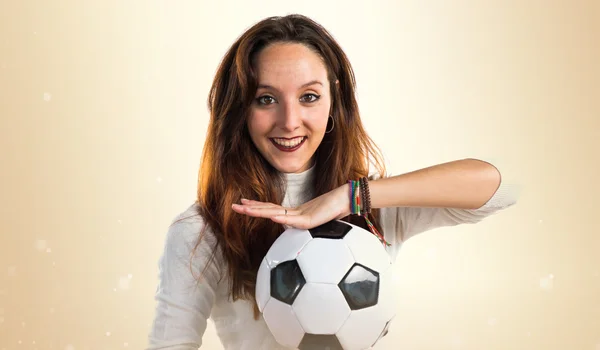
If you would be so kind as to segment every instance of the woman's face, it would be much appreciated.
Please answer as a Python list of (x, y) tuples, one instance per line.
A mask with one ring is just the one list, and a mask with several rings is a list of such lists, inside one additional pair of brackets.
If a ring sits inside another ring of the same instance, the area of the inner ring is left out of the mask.
[(251, 139), (265, 159), (274, 167), (284, 173), (299, 173), (311, 168), (313, 155), (324, 137), (331, 105), (331, 99), (326, 67), (319, 56), (302, 44), (278, 43), (267, 47), (258, 54), (255, 67), (258, 75), (258, 89), (251, 107), (247, 124)]

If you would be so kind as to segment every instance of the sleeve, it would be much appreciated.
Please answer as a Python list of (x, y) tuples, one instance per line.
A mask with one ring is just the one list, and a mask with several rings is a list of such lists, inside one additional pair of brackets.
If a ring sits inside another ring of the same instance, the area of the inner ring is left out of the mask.
[(398, 242), (403, 242), (416, 235), (423, 232), (440, 227), (454, 226), (462, 224), (474, 224), (479, 222), (488, 217), (516, 204), (521, 192), (521, 188), (512, 172), (508, 170), (508, 166), (503, 166), (498, 160), (483, 160), (495, 166), (500, 173), (501, 178), (499, 186), (489, 200), (479, 208), (475, 209), (445, 208), (417, 207), (398, 207), (382, 208), (382, 224), (387, 237), (391, 232), (393, 241)]
[[(217, 263), (212, 262), (207, 266), (208, 260), (212, 252), (215, 240), (210, 230), (206, 230), (201, 242), (193, 252), (204, 222), (196, 218), (192, 221), (188, 220), (174, 223), (169, 227), (166, 238), (163, 253), (158, 262), (159, 272), (158, 276), (159, 280), (155, 295), (156, 305), (154, 318), (148, 338), (148, 346), (146, 350), (168, 349), (173, 350), (197, 350), (202, 344), (202, 340), (215, 298), (220, 272)], [(190, 269), (190, 260), (194, 252), (193, 264)]]

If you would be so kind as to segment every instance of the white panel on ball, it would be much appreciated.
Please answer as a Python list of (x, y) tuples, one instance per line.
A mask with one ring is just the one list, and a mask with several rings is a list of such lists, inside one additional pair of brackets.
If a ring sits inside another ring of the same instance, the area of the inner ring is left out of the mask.
[(397, 289), (393, 278), (394, 270), (391, 266), (388, 269), (380, 274), (380, 292), (379, 299), (377, 307), (380, 307), (384, 318), (391, 319), (395, 316), (397, 305), (396, 301), (398, 296), (397, 295)]
[(348, 246), (355, 260), (361, 264), (369, 268), (378, 272), (386, 271), (392, 262), (381, 241), (374, 234), (365, 234), (365, 230), (358, 230), (354, 229), (347, 233), (343, 240)]
[(315, 238), (306, 245), (297, 259), (307, 283), (332, 283), (337, 284), (342, 278), (355, 261), (349, 249), (342, 239)]
[(350, 314), (350, 309), (345, 299), (337, 285), (333, 284), (326, 284), (306, 283), (295, 300), (292, 306), (302, 327), (307, 333), (318, 334), (335, 334)]
[(298, 254), (309, 241), (313, 239), (309, 232), (305, 230), (301, 230), (293, 228), (290, 228), (280, 235), (280, 237), (273, 243), (266, 256), (267, 261), (271, 269), (277, 266), (279, 263), (295, 259)]
[(267, 262), (266, 257), (262, 261), (258, 271), (257, 278), (256, 287), (255, 291), (257, 303), (260, 311), (262, 312), (270, 297), (270, 268)]
[(353, 310), (348, 318), (337, 333), (338, 340), (345, 350), (358, 350), (367, 349), (374, 345), (374, 339), (377, 339), (382, 332), (387, 322), (391, 320), (386, 311), (380, 304), (371, 307), (358, 310)]
[(293, 348), (297, 348), (305, 333), (297, 318), (291, 306), (271, 297), (264, 308), (263, 315), (264, 319), (269, 329), (278, 343), (284, 346)]

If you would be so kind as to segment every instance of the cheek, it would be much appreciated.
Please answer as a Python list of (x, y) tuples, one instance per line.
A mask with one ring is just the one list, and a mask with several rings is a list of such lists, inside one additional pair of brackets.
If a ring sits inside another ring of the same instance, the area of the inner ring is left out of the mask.
[(319, 111), (319, 115), (318, 122), (319, 128), (325, 131), (327, 128), (328, 123), (330, 118), (329, 118), (331, 107), (331, 103), (329, 98), (327, 98), (327, 100), (320, 106)]
[(266, 116), (261, 116), (260, 113), (253, 113), (248, 117), (247, 124), (248, 130), (250, 134), (253, 138), (258, 137), (265, 133), (269, 130), (270, 126), (269, 118)]
[(321, 108), (314, 116), (311, 120), (312, 127), (320, 132), (325, 132), (328, 126), (329, 120), (329, 108)]

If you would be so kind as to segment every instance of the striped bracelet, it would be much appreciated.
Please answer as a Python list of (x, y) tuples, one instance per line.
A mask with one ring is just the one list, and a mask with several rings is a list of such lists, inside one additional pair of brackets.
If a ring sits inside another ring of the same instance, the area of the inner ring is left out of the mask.
[(371, 211), (370, 194), (367, 177), (363, 177), (358, 180), (349, 180), (350, 211), (352, 215), (356, 215), (364, 217), (367, 224), (372, 233), (377, 236), (380, 241), (385, 245), (390, 247), (390, 245), (385, 239), (383, 235), (378, 231), (373, 223), (367, 218)]

